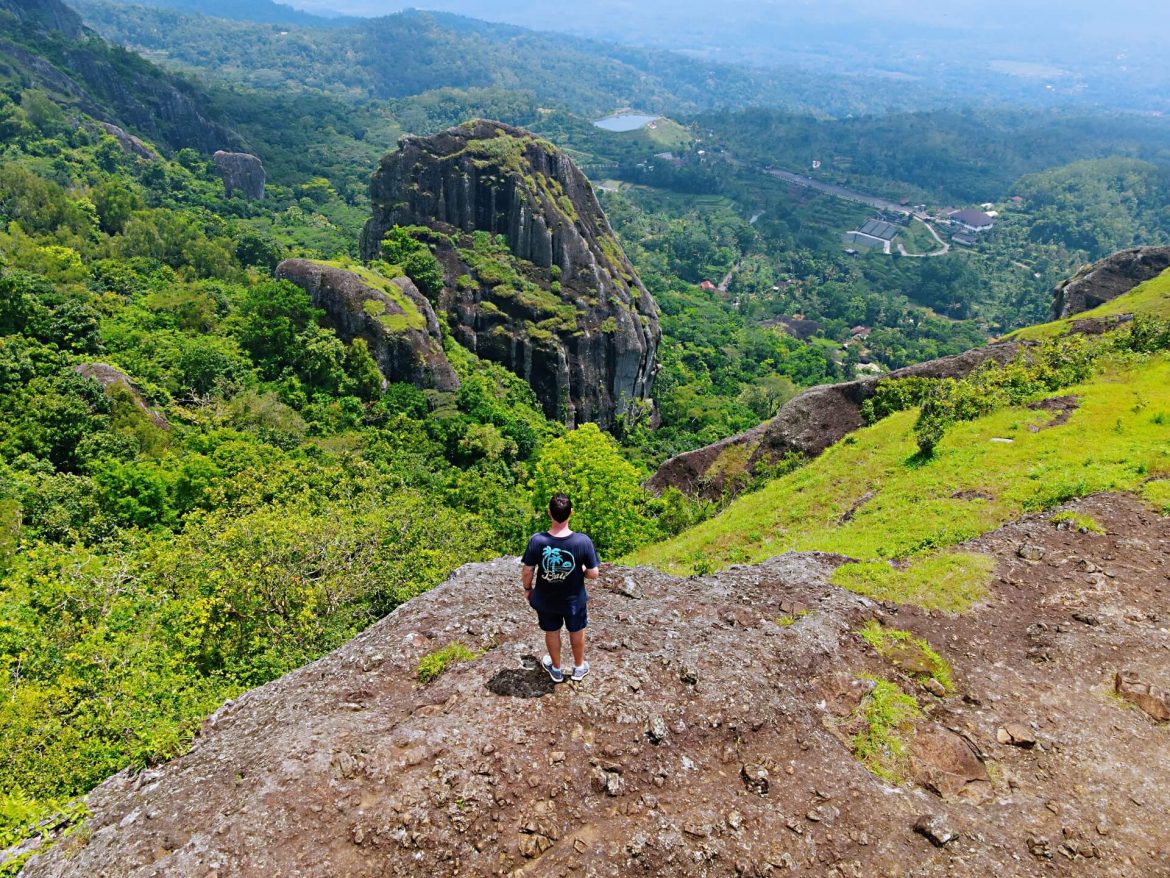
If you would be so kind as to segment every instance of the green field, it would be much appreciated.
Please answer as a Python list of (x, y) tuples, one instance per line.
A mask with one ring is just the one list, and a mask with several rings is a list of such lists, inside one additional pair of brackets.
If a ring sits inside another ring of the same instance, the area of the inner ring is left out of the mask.
[(915, 218), (911, 220), (910, 224), (894, 239), (902, 243), (908, 254), (930, 254), (940, 251), (941, 247), (923, 222)]
[(1139, 285), (1129, 292), (1094, 309), (1077, 314), (1071, 318), (1023, 328), (1004, 337), (1011, 339), (1038, 340), (1055, 337), (1065, 333), (1074, 322), (1091, 318), (1100, 318), (1131, 314), (1170, 318), (1170, 269), (1159, 276)]
[[(1090, 382), (1060, 392), (1078, 396), (1082, 402), (1066, 424), (1032, 433), (1028, 427), (1045, 425), (1052, 413), (1014, 407), (951, 428), (931, 459), (919, 458), (912, 430), (918, 410), (904, 411), (848, 436), (810, 464), (736, 500), (721, 514), (669, 540), (633, 552), (624, 562), (651, 565), (679, 574), (714, 571), (735, 563), (755, 563), (788, 551), (831, 551), (872, 563), (842, 567), (834, 578), (839, 584), (870, 595), (958, 611), (978, 597), (989, 570), (988, 560), (977, 555), (947, 553), (946, 549), (1002, 526), (1026, 513), (1056, 506), (1071, 498), (1102, 491), (1140, 491), (1147, 478), (1170, 476), (1170, 358), (1164, 354), (1133, 364), (1114, 363)], [(963, 491), (980, 491), (993, 499), (957, 499)], [(908, 566), (890, 567), (889, 560), (909, 561)]]

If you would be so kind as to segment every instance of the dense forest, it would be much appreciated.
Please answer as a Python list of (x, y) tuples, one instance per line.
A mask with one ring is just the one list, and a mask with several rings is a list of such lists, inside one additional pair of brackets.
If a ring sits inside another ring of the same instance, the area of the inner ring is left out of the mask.
[[(835, 119), (792, 113), (826, 84), (437, 15), (410, 12), (360, 26), (241, 22), (88, 1), (81, 7), (92, 27), (168, 63), (167, 71), (64, 18), (66, 28), (0, 11), (0, 658), (2, 666), (0, 841), (126, 765), (141, 766), (180, 753), (206, 714), (224, 699), (312, 660), (468, 561), (516, 552), (538, 522), (549, 485), (568, 483), (583, 500), (578, 526), (593, 533), (605, 558), (674, 534), (714, 512), (716, 505), (648, 493), (641, 484), (663, 459), (757, 425), (803, 388), (964, 350), (1045, 315), (1053, 285), (1083, 262), (1116, 248), (1170, 237), (1170, 150), (1163, 121), (1140, 118), (945, 112)], [(365, 343), (343, 341), (301, 288), (272, 278), (284, 257), (353, 260), (370, 207), (367, 186), (376, 161), (405, 133), (429, 133), (480, 115), (529, 127), (562, 148), (590, 174), (619, 239), (661, 311), (662, 340), (655, 394), (660, 425), (622, 425), (612, 434), (550, 422), (524, 380), (443, 338), (462, 387), (450, 395), (383, 381)], [(881, 195), (961, 203), (1019, 198), (987, 238), (938, 259), (844, 250), (841, 235), (873, 214), (869, 208), (784, 184), (763, 172), (769, 166), (799, 169), (823, 154), (828, 176)], [(255, 151), (269, 170), (265, 200), (228, 197), (209, 153), (221, 147)], [(652, 128), (618, 135), (592, 126), (592, 116), (628, 105), (672, 113)], [(884, 109), (860, 89), (842, 89), (817, 112)], [(715, 110), (760, 103), (788, 110)]]

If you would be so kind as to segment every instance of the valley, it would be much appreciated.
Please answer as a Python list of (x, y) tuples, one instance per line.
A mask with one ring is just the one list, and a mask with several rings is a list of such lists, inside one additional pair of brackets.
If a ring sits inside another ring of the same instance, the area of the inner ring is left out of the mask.
[[(897, 95), (807, 67), (758, 67), (425, 11), (332, 20), (274, 5), (0, 0), (0, 747), (0, 875), (533, 874), (689, 874), (1156, 875), (1170, 869), (1161, 786), (1170, 703), (1166, 636), (1170, 503), (1170, 122), (1084, 101), (942, 103), (912, 87)], [(574, 496), (573, 528), (591, 534), (603, 562), (590, 613), (591, 676), (555, 688), (532, 655), (540, 636), (516, 586), (516, 556), (560, 489)]]

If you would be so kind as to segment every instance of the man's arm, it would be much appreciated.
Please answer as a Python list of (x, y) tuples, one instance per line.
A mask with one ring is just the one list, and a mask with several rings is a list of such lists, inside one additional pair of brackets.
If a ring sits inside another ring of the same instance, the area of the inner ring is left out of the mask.
[[(595, 548), (590, 540), (588, 544), (588, 552), (585, 559), (582, 564), (585, 578), (591, 580), (599, 578), (599, 559)], [(590, 562), (592, 563), (592, 567), (586, 567)]]
[(532, 566), (522, 565), (521, 576), (522, 583), (525, 593), (531, 592), (533, 588), (533, 578), (535, 568)]

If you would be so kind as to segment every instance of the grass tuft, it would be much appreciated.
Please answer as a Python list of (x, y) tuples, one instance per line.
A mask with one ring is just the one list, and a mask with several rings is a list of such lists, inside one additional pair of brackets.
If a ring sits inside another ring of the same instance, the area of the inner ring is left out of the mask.
[(909, 753), (905, 736), (911, 732), (914, 721), (923, 716), (915, 698), (904, 693), (894, 683), (869, 677), (876, 685), (861, 706), (866, 727), (854, 736), (852, 743), (855, 756), (873, 773), (888, 782), (896, 784), (903, 782), (908, 775)]
[(1170, 515), (1170, 479), (1156, 479), (1148, 482), (1143, 486), (1141, 495), (1145, 500), (1153, 505), (1164, 515)]
[(1090, 533), (1104, 535), (1107, 531), (1092, 516), (1070, 511), (1065, 511), (1052, 516), (1048, 521), (1058, 527), (1064, 525), (1083, 534)]
[(422, 657), (419, 662), (417, 672), (418, 681), (423, 684), (429, 683), (445, 672), (449, 666), (457, 662), (473, 661), (480, 655), (459, 641), (454, 641), (443, 648), (430, 653)]
[(986, 595), (986, 585), (990, 578), (995, 563), (993, 558), (985, 554), (940, 552), (913, 558), (906, 567), (896, 567), (883, 560), (843, 565), (834, 571), (830, 579), (836, 585), (877, 600), (916, 605), (926, 608), (955, 613), (964, 612)]
[(859, 632), (861, 637), (884, 659), (909, 673), (921, 682), (934, 678), (948, 693), (954, 691), (954, 686), (951, 667), (924, 639), (915, 637), (908, 631), (886, 627), (871, 618)]

